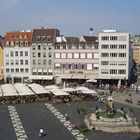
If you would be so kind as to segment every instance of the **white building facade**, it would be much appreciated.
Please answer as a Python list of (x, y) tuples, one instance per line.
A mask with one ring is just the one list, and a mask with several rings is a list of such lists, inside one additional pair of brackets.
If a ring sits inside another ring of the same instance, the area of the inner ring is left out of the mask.
[(30, 48), (31, 42), (32, 32), (8, 32), (7, 34), (6, 32), (4, 47), (4, 79), (6, 83), (14, 83), (18, 82), (22, 83), (26, 81), (29, 77), (30, 73)]
[(117, 32), (114, 30), (104, 30), (103, 32), (99, 33), (99, 78), (100, 80), (107, 79), (113, 80), (124, 81), (125, 83), (129, 81), (132, 75), (132, 69), (133, 65), (132, 58), (132, 50), (130, 42), (130, 35), (129, 33)]
[(64, 37), (57, 37), (57, 38), (54, 51), (54, 69), (55, 75), (60, 77), (60, 78), (65, 80), (68, 79), (79, 80), (94, 79), (98, 79), (99, 60), (98, 43), (97, 37), (89, 36), (82, 36), (81, 38), (73, 37), (66, 37), (62, 36)]

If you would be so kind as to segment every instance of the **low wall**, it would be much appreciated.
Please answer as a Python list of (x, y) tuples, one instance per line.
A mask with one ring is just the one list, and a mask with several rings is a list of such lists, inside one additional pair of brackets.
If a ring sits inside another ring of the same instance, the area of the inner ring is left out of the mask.
[(100, 119), (97, 119), (95, 114), (93, 113), (85, 117), (84, 121), (86, 125), (90, 130), (94, 128), (96, 130), (100, 130), (106, 132), (114, 133), (125, 132), (131, 132), (140, 133), (140, 130), (138, 126), (138, 123), (135, 118), (130, 118), (127, 114), (127, 118), (125, 120), (123, 117), (119, 118), (112, 118), (114, 119), (104, 118), (100, 117)]

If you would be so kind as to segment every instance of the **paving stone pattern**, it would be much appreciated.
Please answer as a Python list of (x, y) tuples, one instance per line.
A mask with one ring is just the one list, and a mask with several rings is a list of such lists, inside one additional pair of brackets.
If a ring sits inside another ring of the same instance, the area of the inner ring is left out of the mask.
[(27, 137), (24, 129), (21, 122), (16, 110), (17, 109), (13, 106), (8, 106), (9, 113), (14, 127), (17, 138), (17, 140), (27, 140)]
[(73, 125), (70, 121), (66, 120), (65, 116), (60, 113), (56, 108), (51, 105), (53, 104), (45, 103), (45, 106), (57, 117), (60, 121), (61, 122), (62, 122), (67, 129), (74, 135), (77, 140), (89, 140), (82, 134), (81, 134), (79, 130), (73, 128)]

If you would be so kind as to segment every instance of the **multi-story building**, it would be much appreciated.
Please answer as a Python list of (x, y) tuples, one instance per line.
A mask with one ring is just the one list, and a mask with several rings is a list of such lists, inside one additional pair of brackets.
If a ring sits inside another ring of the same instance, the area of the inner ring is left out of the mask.
[(136, 65), (140, 65), (140, 45), (136, 44), (138, 45), (134, 45), (132, 46), (133, 50), (133, 59), (136, 64)]
[(73, 37), (69, 37), (59, 36), (61, 37), (57, 37), (57, 38), (54, 51), (54, 67), (55, 75), (61, 78), (62, 79), (80, 79), (78, 80), (87, 79), (97, 79), (98, 77), (99, 58), (98, 53), (98, 38), (93, 36), (82, 36), (81, 38)]
[(7, 32), (5, 36), (4, 49), (4, 78), (5, 82), (15, 83), (16, 82), (24, 82), (24, 80), (28, 79), (28, 78), (30, 74), (30, 48), (31, 44), (32, 32), (30, 31), (23, 31), (21, 32)]
[(104, 79), (104, 80), (107, 79), (113, 83), (116, 79), (116, 82), (120, 81), (120, 80), (126, 84), (127, 81), (129, 81), (132, 75), (132, 69), (133, 65), (132, 56), (132, 50), (130, 41), (130, 37), (129, 33), (117, 32), (115, 31), (117, 30), (104, 30), (103, 32), (99, 33), (99, 77), (100, 81)]
[(42, 28), (40, 29), (34, 29), (33, 32), (32, 42), (31, 51), (31, 74), (29, 78), (31, 80), (52, 80), (52, 79), (54, 75), (54, 62), (53, 64), (54, 56), (54, 46), (56, 41), (56, 37), (59, 36), (59, 30), (55, 29), (46, 29)]
[(3, 62), (4, 64), (4, 60), (3, 51), (2, 44), (0, 42), (0, 80), (3, 80), (4, 78), (3, 70), (4, 66), (4, 65)]

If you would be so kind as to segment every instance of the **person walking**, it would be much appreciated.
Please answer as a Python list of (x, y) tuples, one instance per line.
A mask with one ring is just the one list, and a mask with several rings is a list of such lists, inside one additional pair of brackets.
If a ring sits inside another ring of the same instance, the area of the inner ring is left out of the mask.
[(42, 137), (44, 133), (44, 131), (42, 127), (39, 131), (39, 136)]

